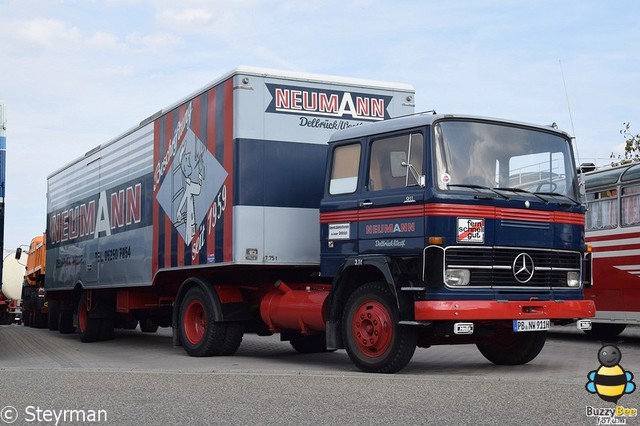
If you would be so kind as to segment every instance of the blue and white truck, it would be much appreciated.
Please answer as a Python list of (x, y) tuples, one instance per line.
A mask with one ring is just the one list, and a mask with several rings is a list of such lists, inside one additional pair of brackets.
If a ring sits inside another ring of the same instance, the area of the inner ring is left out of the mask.
[(358, 369), (374, 372), (397, 372), (409, 362), (416, 348), (437, 344), (474, 343), (488, 360), (500, 364), (522, 364), (534, 359), (543, 347), (550, 323), (567, 323), (594, 315), (593, 302), (582, 300), (585, 273), (584, 208), (580, 203), (570, 136), (553, 128), (484, 118), (426, 114), (414, 115), (414, 89), (408, 85), (240, 67), (51, 174), (48, 179), (45, 286), (50, 315), (56, 316), (60, 332), (78, 331), (83, 342), (111, 338), (114, 328), (139, 325), (143, 331), (172, 326), (174, 343), (193, 356), (230, 355), (238, 349), (244, 333), (279, 334), (299, 352), (318, 352), (345, 348)]

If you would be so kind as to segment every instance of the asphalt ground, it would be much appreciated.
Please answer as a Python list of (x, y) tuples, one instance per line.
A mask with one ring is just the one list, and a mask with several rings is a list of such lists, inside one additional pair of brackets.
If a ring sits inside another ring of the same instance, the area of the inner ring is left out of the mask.
[[(144, 334), (138, 330), (117, 332), (114, 340), (84, 344), (76, 336), (12, 325), (0, 327), (0, 422), (16, 419), (12, 424), (101, 424), (146, 425), (171, 424), (272, 425), (341, 425), (348, 424), (395, 425), (559, 425), (597, 425), (612, 419), (586, 415), (590, 408), (613, 408), (617, 406), (586, 391), (588, 373), (600, 367), (597, 355), (602, 343), (590, 339), (571, 327), (554, 327), (541, 354), (529, 364), (514, 367), (496, 366), (486, 361), (474, 346), (441, 346), (417, 350), (410, 364), (397, 375), (363, 374), (353, 366), (344, 350), (320, 354), (298, 354), (277, 336), (265, 337), (246, 335), (238, 352), (230, 357), (194, 358), (187, 356), (182, 348), (172, 347), (170, 330), (162, 329), (156, 334)], [(635, 373), (634, 384), (640, 382), (640, 329), (634, 328), (624, 332), (616, 342), (622, 353), (620, 364), (626, 371)], [(640, 390), (621, 396), (617, 405), (640, 410)], [(640, 416), (618, 417), (611, 420), (640, 425)]]

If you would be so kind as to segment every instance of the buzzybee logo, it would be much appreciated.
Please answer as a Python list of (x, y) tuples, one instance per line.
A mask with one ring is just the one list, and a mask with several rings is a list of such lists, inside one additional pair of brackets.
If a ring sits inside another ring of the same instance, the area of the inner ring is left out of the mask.
[(599, 350), (598, 359), (601, 365), (597, 370), (589, 372), (588, 377), (589, 380), (585, 386), (589, 393), (596, 394), (603, 400), (609, 402), (617, 403), (621, 396), (625, 394), (630, 394), (634, 391), (636, 387), (633, 381), (633, 373), (624, 370), (620, 364), (622, 356), (620, 349), (616, 346), (612, 345), (606, 345)]
[(632, 372), (624, 370), (620, 363), (622, 358), (622, 354), (619, 348), (614, 345), (603, 345), (598, 352), (598, 359), (601, 365), (598, 369), (589, 372), (587, 376), (588, 380), (585, 386), (587, 392), (598, 395), (598, 397), (604, 401), (615, 404), (615, 407), (600, 407), (586, 406), (586, 416), (597, 418), (597, 425), (606, 424), (625, 425), (627, 418), (637, 417), (638, 413), (637, 408), (629, 408), (618, 404), (619, 399), (624, 395), (633, 393), (637, 387), (633, 381), (634, 376)]

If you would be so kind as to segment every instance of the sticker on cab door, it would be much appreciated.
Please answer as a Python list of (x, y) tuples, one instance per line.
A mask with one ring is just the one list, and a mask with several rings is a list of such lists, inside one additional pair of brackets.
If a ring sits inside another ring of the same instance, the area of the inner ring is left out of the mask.
[(457, 242), (462, 243), (484, 243), (485, 228), (484, 219), (482, 218), (458, 218), (457, 221), (458, 226), (457, 229)]

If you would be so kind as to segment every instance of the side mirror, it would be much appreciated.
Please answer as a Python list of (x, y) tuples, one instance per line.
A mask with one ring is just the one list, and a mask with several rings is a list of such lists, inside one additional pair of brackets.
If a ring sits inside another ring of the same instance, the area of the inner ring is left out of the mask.
[(390, 155), (391, 174), (393, 178), (405, 177), (407, 172), (406, 169), (407, 165), (406, 158), (406, 152), (391, 152)]
[(22, 248), (20, 247), (19, 246), (16, 250), (15, 257), (16, 260), (19, 260), (21, 257), (22, 252)]

